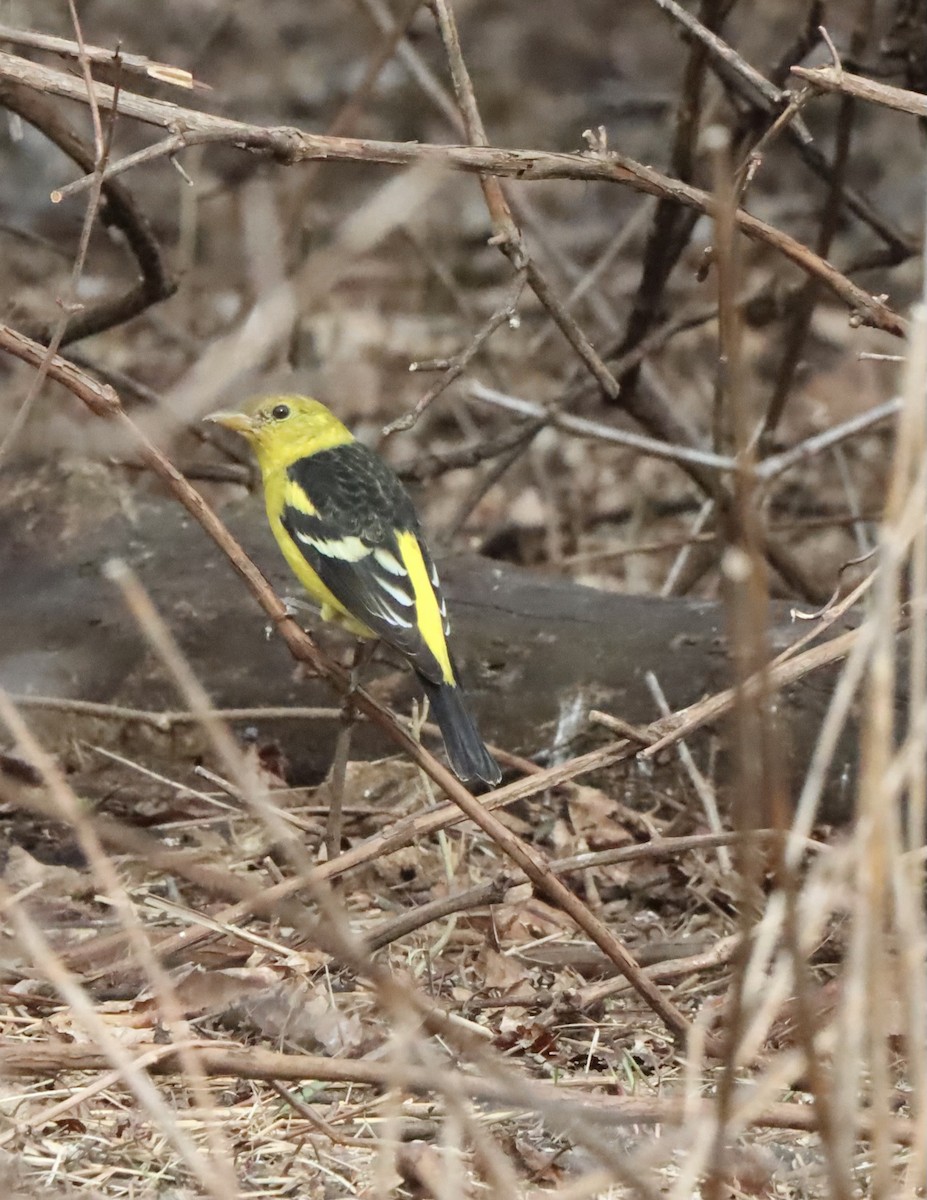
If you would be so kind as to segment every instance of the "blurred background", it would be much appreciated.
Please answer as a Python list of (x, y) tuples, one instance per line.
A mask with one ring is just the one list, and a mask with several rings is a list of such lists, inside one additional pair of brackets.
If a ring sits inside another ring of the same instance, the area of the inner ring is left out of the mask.
[[(511, 287), (512, 267), (496, 247), (477, 178), (456, 173), (415, 179), (400, 200), (375, 201), (396, 170), (357, 162), (285, 166), (227, 145), (189, 149), (121, 176), (158, 244), (173, 293), (135, 318), (72, 345), (81, 360), (110, 379), (192, 477), (246, 478), (233, 446), (198, 428), (201, 412), (280, 384), (314, 392), (370, 443), (381, 443), (383, 426), (409, 412), (441, 375), (408, 368), (462, 352)], [(771, 121), (734, 84), (701, 61), (677, 23), (650, 0), (586, 0), (565, 10), (557, 0), (460, 0), (455, 12), (490, 144), (541, 150), (585, 151), (584, 131), (602, 129), (607, 148), (709, 189), (714, 185), (703, 130), (718, 123), (732, 133), (732, 159), (739, 164)], [(204, 88), (188, 92), (132, 76), (124, 86), (246, 122), (283, 124), (391, 141), (460, 142), (450, 80), (433, 16), (426, 8), (395, 4), (394, 16), (409, 28), (400, 54), (384, 55), (383, 27), (393, 20), (382, 0), (278, 2), (266, 9), (214, 1), (134, 5), (88, 0), (78, 10), (87, 42), (132, 51), (190, 71)], [(677, 558), (703, 501), (698, 485), (676, 465), (549, 429), (468, 469), (442, 472), (421, 484), (417, 497), (434, 541), (621, 591), (717, 594), (717, 553), (701, 552), (680, 572)], [(647, 364), (643, 375), (624, 379), (627, 396), (654, 391), (706, 446), (711, 443), (718, 368), (717, 282), (706, 258), (712, 225), (677, 206), (652, 245), (656, 201), (617, 184), (555, 181), (507, 185), (528, 249), (598, 351), (622, 376), (630, 358)], [(818, 97), (803, 113), (824, 169), (815, 171), (788, 136), (773, 137), (757, 166), (744, 201), (753, 213), (812, 248), (819, 244), (838, 268), (903, 313), (919, 291), (924, 137), (914, 118), (860, 103), (848, 119), (838, 97)], [(744, 397), (753, 418), (780, 409), (765, 446), (772, 453), (870, 408), (892, 395), (898, 368), (859, 355), (898, 353), (896, 338), (854, 325), (845, 304), (821, 288), (809, 297), (802, 273), (769, 247), (744, 240), (738, 297), (743, 315)], [(420, 457), (510, 434), (522, 418), (469, 397), (473, 381), (621, 428), (639, 429), (622, 405), (608, 402), (529, 288), (517, 302), (517, 322), (503, 322), (412, 430), (389, 438), (383, 453), (413, 473)], [(89, 192), (52, 204), (48, 193), (82, 174), (35, 126), (10, 114), (0, 124), (0, 286), (4, 318), (28, 333), (45, 331), (58, 315), (76, 251)], [(885, 425), (780, 477), (763, 495), (763, 518), (793, 552), (809, 597), (830, 595), (842, 564), (866, 550), (884, 481)], [(831, 61), (816, 28), (822, 12), (804, 0), (771, 0), (759, 7), (727, 2), (691, 7), (710, 23), (725, 14), (724, 37), (740, 56), (778, 86), (789, 83), (789, 66)], [(149, 486), (131, 467), (132, 450), (47, 384), (3, 469), (30, 461), (106, 464), (133, 488)], [(918, 13), (900, 0), (828, 8), (826, 28), (848, 65), (900, 84), (916, 85)], [(97, 220), (77, 290), (79, 302), (93, 305), (133, 286), (139, 270), (121, 234)], [(5, 2), (2, 20), (69, 36), (68, 6)], [(254, 316), (260, 298), (281, 279), (295, 286), (294, 315), (268, 335)], [(122, 118), (112, 134), (115, 159), (158, 140), (159, 131)], [(28, 388), (29, 371), (0, 360), (4, 420), (16, 411)], [(347, 222), (382, 219), (388, 228), (366, 245), (347, 247)], [(240, 355), (233, 372), (202, 361), (208, 347), (230, 337)], [(85, 138), (92, 133), (84, 105), (49, 102)], [(838, 183), (865, 203), (865, 218), (832, 198), (835, 157)], [(646, 262), (666, 284), (640, 292)], [(796, 584), (772, 577), (774, 591), (793, 596)]]

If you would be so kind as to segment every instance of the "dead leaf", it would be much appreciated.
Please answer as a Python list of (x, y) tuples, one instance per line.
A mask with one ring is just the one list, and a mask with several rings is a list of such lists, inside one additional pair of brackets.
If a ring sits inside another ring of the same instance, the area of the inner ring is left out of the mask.
[(417, 1200), (427, 1200), (447, 1194), (447, 1168), (442, 1153), (434, 1146), (421, 1141), (413, 1141), (399, 1146), (395, 1159), (396, 1167), (409, 1194)]
[[(336, 994), (334, 1000), (325, 987), (313, 981), (286, 979), (279, 980), (262, 994), (249, 996), (240, 1005), (243, 1016), (265, 1037), (276, 1042), (283, 1040), (294, 1046), (316, 1051), (320, 1049), (331, 1055), (348, 1055), (357, 1052), (367, 1035), (358, 1009), (363, 1007), (353, 995), (351, 1000), (342, 999)], [(354, 1003), (354, 1011), (348, 1011), (348, 1003)]]
[[(187, 1018), (221, 1014), (253, 997), (263, 995), (280, 984), (280, 973), (268, 967), (252, 967), (206, 970), (196, 967), (187, 973), (175, 986), (176, 995)], [(152, 1004), (157, 1007), (158, 1002), (153, 999)]]
[(565, 931), (574, 931), (575, 927), (569, 917), (545, 903), (534, 895), (524, 902), (515, 905), (503, 904), (494, 910), (495, 926), (500, 943), (508, 945), (519, 945)]
[(573, 830), (592, 849), (605, 849), (624, 845), (633, 839), (624, 824), (618, 818), (619, 806), (598, 789), (580, 785), (569, 796), (567, 805)]
[(54, 865), (40, 862), (19, 845), (12, 845), (9, 850), (3, 872), (3, 880), (12, 892), (31, 890), (40, 895), (43, 904), (53, 899), (86, 897), (94, 893), (94, 884), (91, 875), (63, 865)]
[(507, 994), (513, 989), (527, 981), (528, 973), (525, 966), (512, 957), (502, 954), (486, 945), (480, 953), (478, 961), (480, 978), (485, 988), (497, 990)]
[[(140, 1008), (133, 1002), (114, 1001), (95, 1005), (95, 1014), (105, 1025), (110, 1036), (122, 1045), (151, 1044), (151, 1029), (156, 1023), (150, 1010)], [(86, 1031), (70, 1008), (64, 1008), (47, 1016), (47, 1025), (71, 1042), (82, 1044), (94, 1044), (97, 1040), (95, 1035)]]

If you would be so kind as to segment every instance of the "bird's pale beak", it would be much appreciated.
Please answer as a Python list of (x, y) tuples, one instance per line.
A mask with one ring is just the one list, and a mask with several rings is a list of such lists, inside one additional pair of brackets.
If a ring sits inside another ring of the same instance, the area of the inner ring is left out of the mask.
[(255, 423), (253, 418), (245, 413), (234, 411), (218, 411), (206, 415), (203, 420), (218, 424), (245, 435), (253, 434), (255, 430)]

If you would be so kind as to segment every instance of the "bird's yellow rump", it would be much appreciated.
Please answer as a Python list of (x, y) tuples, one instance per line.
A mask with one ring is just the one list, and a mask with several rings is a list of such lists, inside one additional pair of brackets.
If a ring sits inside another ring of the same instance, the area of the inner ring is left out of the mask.
[(479, 779), (494, 784), (502, 777), (498, 766), (484, 745), (466, 703), (448, 645), (450, 627), (438, 577), (411, 501), (394, 472), (321, 403), (303, 396), (285, 395), (262, 398), (247, 412), (218, 412), (206, 418), (243, 434), (252, 445), (261, 470), (269, 523), (288, 565), (327, 618), (338, 622), (360, 637), (382, 639), (402, 653), (414, 667), (428, 695), (454, 771), (463, 780)]

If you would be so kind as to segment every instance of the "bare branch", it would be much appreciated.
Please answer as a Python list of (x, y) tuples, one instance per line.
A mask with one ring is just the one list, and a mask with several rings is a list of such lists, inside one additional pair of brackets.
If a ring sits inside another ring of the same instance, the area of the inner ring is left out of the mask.
[[(714, 214), (715, 202), (710, 193), (665, 176), (651, 168), (610, 151), (605, 154), (569, 154), (478, 146), (445, 146), (330, 137), (306, 133), (292, 127), (260, 127), (192, 110), (164, 101), (122, 92), (117, 103), (121, 114), (171, 131), (166, 153), (176, 153), (178, 136), (185, 145), (225, 143), (272, 154), (277, 161), (290, 164), (322, 158), (332, 161), (360, 161), (396, 166), (425, 161), (452, 170), (529, 182), (547, 179), (567, 179), (617, 183), (649, 195), (669, 198), (700, 213)], [(903, 337), (906, 323), (881, 300), (866, 292), (795, 239), (739, 208), (734, 217), (739, 228), (751, 239), (770, 245), (807, 273), (815, 276), (850, 307), (861, 322)], [(88, 98), (80, 82), (62, 73), (6, 54), (0, 54), (0, 77), (86, 104)], [(112, 87), (96, 83), (95, 96), (102, 109), (111, 109), (115, 101)], [(120, 170), (118, 163), (109, 168), (111, 174)]]
[(919, 93), (877, 82), (868, 78), (844, 71), (841, 67), (831, 66), (814, 68), (792, 67), (792, 73), (804, 80), (819, 92), (834, 92), (856, 97), (867, 102), (887, 107), (923, 118), (927, 116), (927, 97)]

